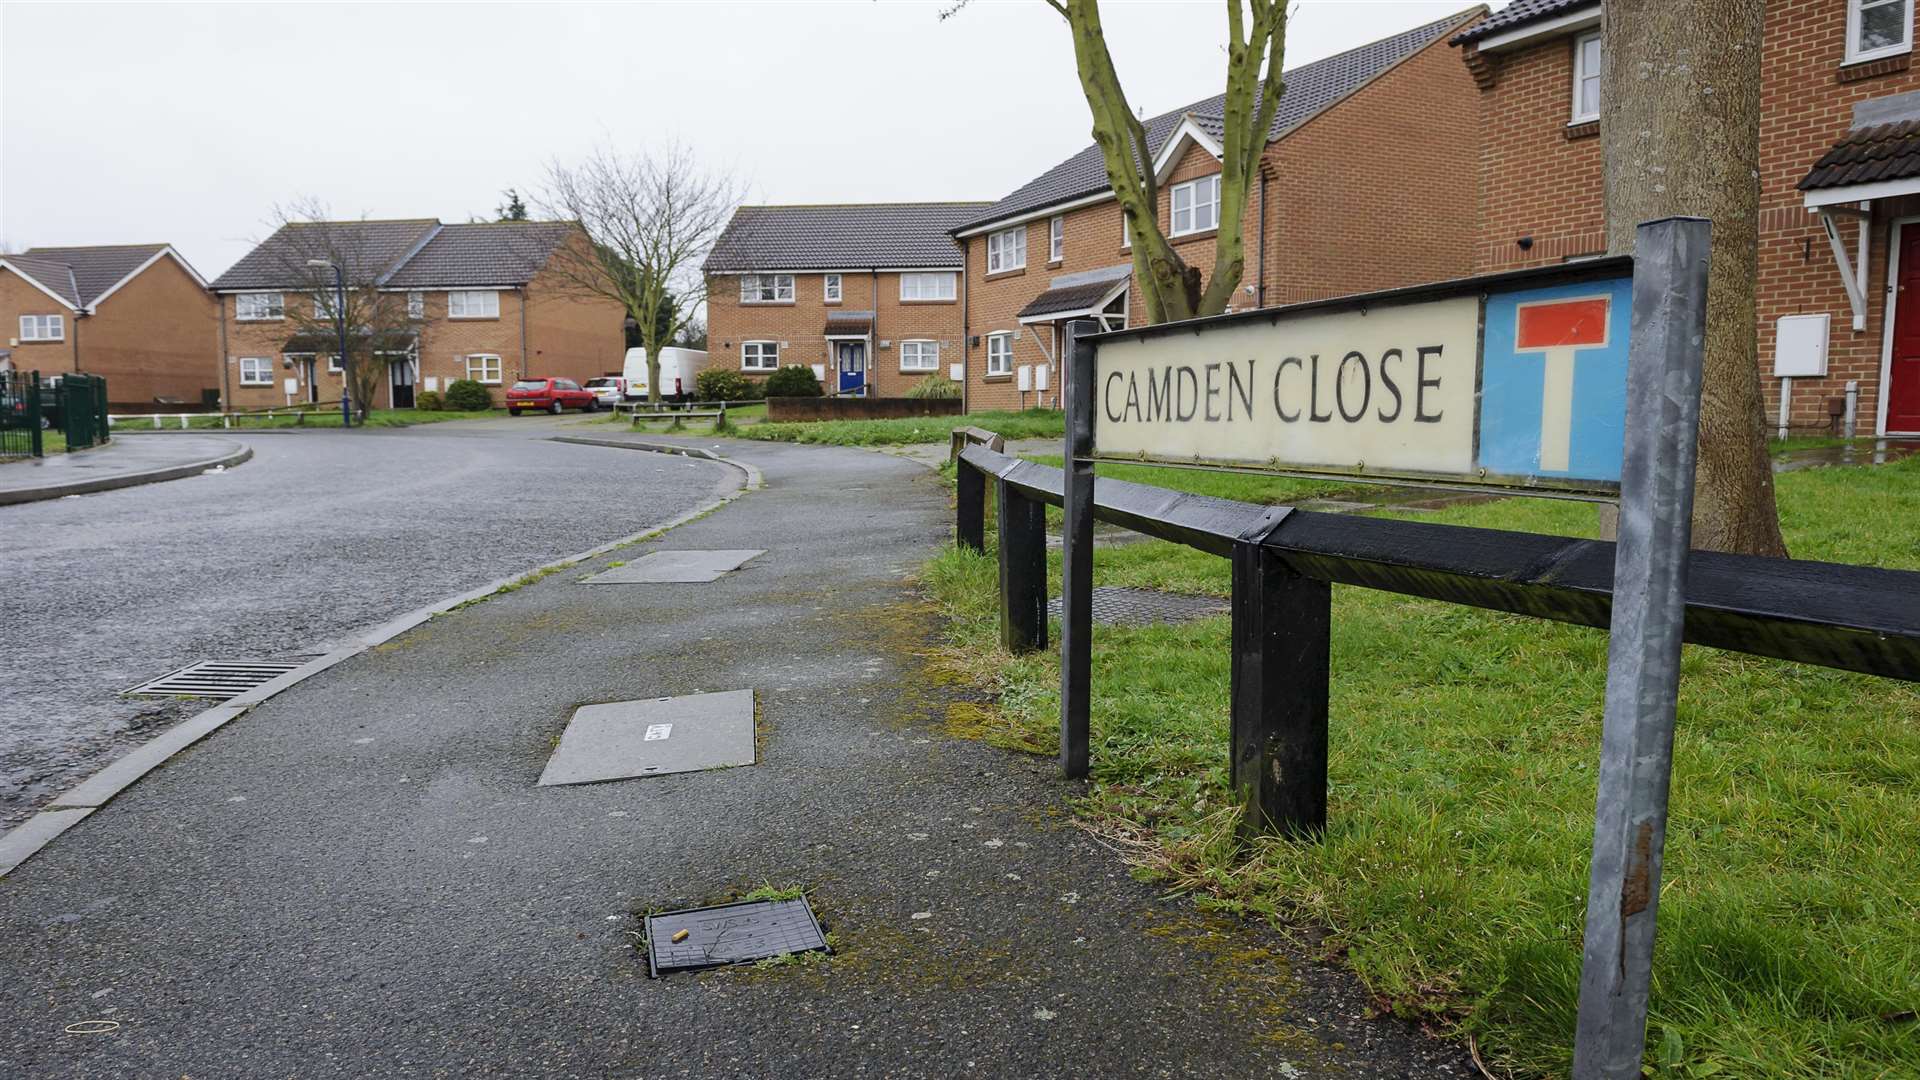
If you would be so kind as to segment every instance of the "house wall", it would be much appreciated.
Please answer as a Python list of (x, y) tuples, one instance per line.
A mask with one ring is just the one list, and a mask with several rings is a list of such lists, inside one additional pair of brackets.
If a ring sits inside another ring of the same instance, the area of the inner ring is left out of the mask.
[(741, 303), (739, 275), (713, 275), (708, 278), (708, 367), (739, 371), (757, 380), (765, 374), (741, 371), (741, 346), (745, 341), (781, 341), (781, 365), (828, 366), (830, 391), (833, 374), (824, 327), (830, 312), (875, 311), (869, 370), (873, 396), (898, 397), (926, 378), (926, 373), (900, 371), (899, 343), (905, 340), (930, 340), (940, 342), (939, 376), (961, 356), (961, 304), (966, 283), (957, 281), (955, 301), (901, 301), (899, 273), (850, 270), (842, 272), (842, 299), (836, 303), (824, 301), (824, 273), (795, 273), (795, 300), (782, 303)]
[(529, 283), (526, 293), (527, 330), (530, 374), (570, 378), (582, 383), (597, 376), (622, 374), (625, 352), (625, 305), (604, 297), (582, 295), (563, 286), (550, 271), (543, 271)]
[[(157, 409), (199, 408), (204, 390), (219, 390), (218, 307), (212, 295), (172, 258), (163, 257), (100, 302), (81, 327), (80, 362), (82, 370), (106, 377), (111, 409), (132, 412)], [(179, 404), (163, 404), (157, 399), (168, 399)]]
[[(1828, 429), (1830, 400), (1843, 397), (1848, 380), (1859, 382), (1858, 433), (1871, 435), (1880, 398), (1891, 221), (1920, 213), (1920, 199), (1886, 200), (1871, 209), (1865, 327), (1852, 329), (1852, 310), (1819, 218), (1806, 210), (1796, 185), (1825, 151), (1848, 132), (1855, 102), (1920, 89), (1920, 77), (1906, 56), (1857, 65), (1845, 65), (1846, 4), (1840, 0), (1768, 0), (1762, 58), (1757, 336), (1766, 428), (1777, 424), (1781, 383), (1772, 376), (1778, 319), (1784, 315), (1828, 313), (1830, 320), (1828, 377), (1793, 380), (1790, 425), (1809, 432)], [(1480, 236), (1475, 248), (1475, 268), (1484, 272), (1560, 261), (1605, 250), (1602, 150), (1597, 123), (1570, 130), (1572, 37), (1565, 35), (1490, 58), (1467, 52), (1465, 67), (1483, 66), (1493, 83), (1480, 94)], [(1850, 257), (1857, 257), (1857, 230), (1843, 229)], [(1531, 235), (1534, 247), (1523, 253), (1513, 241)]]
[[(16, 370), (27, 371), (39, 370), (45, 376), (79, 369), (76, 347), (76, 314), (48, 295), (27, 279), (10, 270), (0, 269), (0, 335), (10, 341), (11, 360)], [(19, 320), (22, 315), (61, 315), (64, 320), (63, 338), (56, 342), (26, 342), (18, 340)]]

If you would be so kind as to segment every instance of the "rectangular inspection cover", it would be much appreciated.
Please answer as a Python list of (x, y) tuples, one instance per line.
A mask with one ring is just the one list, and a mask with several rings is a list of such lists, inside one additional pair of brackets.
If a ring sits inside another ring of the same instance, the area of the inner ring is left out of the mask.
[[(829, 948), (815, 916), (804, 899), (780, 901), (754, 901), (647, 916), (646, 927), (651, 972), (656, 977), (671, 971), (703, 968)], [(674, 940), (684, 930), (688, 936)]]
[(709, 551), (656, 551), (623, 566), (615, 567), (586, 579), (586, 583), (601, 584), (674, 583), (708, 583), (737, 568), (758, 555), (764, 554), (764, 550), (713, 550)]
[(538, 782), (540, 786), (590, 783), (755, 764), (754, 693), (751, 689), (581, 706), (576, 709)]

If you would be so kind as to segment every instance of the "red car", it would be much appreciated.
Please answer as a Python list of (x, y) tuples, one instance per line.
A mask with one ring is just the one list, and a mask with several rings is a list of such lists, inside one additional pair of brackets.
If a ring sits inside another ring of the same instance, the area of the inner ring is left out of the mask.
[(506, 393), (506, 405), (510, 415), (517, 416), (524, 410), (545, 410), (559, 416), (566, 408), (576, 408), (589, 412), (597, 411), (598, 401), (594, 393), (583, 388), (573, 380), (562, 378), (534, 378), (518, 380)]

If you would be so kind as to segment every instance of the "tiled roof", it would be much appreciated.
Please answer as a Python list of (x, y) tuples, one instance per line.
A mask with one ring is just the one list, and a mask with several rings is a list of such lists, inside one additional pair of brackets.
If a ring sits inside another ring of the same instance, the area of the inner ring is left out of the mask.
[(569, 222), (501, 222), (446, 225), (390, 276), (386, 284), (397, 289), (493, 285), (519, 285), (528, 282), (546, 262), (555, 247), (576, 227)]
[[(1269, 141), (1279, 138), (1469, 20), (1485, 13), (1485, 6), (1477, 6), (1451, 16), (1288, 71), (1285, 76), (1285, 91), (1268, 132)], [(1106, 191), (1109, 186), (1103, 156), (1097, 145), (1090, 145), (955, 227), (967, 229)], [(1224, 109), (1223, 93), (1146, 120), (1149, 156), (1155, 155), (1178, 127), (1182, 116), (1192, 112), (1199, 124), (1217, 137)]]
[(77, 287), (81, 307), (90, 304), (168, 246), (161, 243), (151, 244), (30, 248), (18, 258), (34, 260), (36, 264), (55, 264), (71, 270), (71, 280), (66, 273), (54, 272), (58, 283), (42, 280), (38, 272), (32, 276), (55, 291), (67, 296)]
[(70, 265), (61, 261), (24, 254), (2, 256), (8, 265), (76, 309), (84, 306)]
[(848, 335), (870, 333), (875, 313), (870, 310), (848, 310), (846, 311), (829, 311), (826, 315), (824, 333), (828, 335)]
[(1461, 45), (1585, 7), (1598, 5), (1599, 0), (1515, 0), (1509, 6), (1494, 14), (1484, 21), (1453, 37), (1450, 44)]
[(1920, 176), (1920, 119), (1854, 129), (1825, 153), (1796, 187), (1801, 190), (1813, 190), (1884, 181)]
[(1130, 279), (1131, 263), (1053, 278), (1048, 289), (1039, 295), (1017, 314), (1016, 318), (1022, 319), (1049, 314), (1086, 310), (1114, 291), (1116, 285)]
[(983, 202), (943, 202), (933, 203), (842, 204), (740, 207), (703, 265), (708, 273), (762, 270), (792, 270), (956, 268), (962, 266), (962, 253), (947, 232), (988, 205)]
[(381, 277), (392, 272), (400, 261), (442, 226), (435, 218), (373, 221), (305, 222), (284, 225), (213, 282), (213, 289), (277, 288), (292, 289), (309, 287), (317, 274), (304, 263), (311, 258), (338, 258), (344, 261), (350, 281)]

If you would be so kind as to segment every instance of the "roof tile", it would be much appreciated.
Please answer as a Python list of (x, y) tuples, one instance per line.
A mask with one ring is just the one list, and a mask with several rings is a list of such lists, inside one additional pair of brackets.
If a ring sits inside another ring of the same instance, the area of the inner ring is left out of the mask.
[(1816, 190), (1905, 178), (1920, 175), (1920, 119), (1859, 128), (1851, 131), (1824, 154), (1796, 187), (1800, 190)]
[(960, 268), (962, 253), (947, 233), (959, 222), (990, 205), (983, 202), (945, 202), (933, 203), (843, 204), (739, 207), (703, 266), (708, 273), (766, 270), (833, 270)]
[(78, 307), (86, 307), (168, 246), (162, 243), (147, 244), (56, 247), (36, 247), (6, 258), (34, 280)]
[(1509, 6), (1452, 38), (1450, 44), (1461, 45), (1588, 6), (1597, 6), (1600, 0), (1515, 0)]

